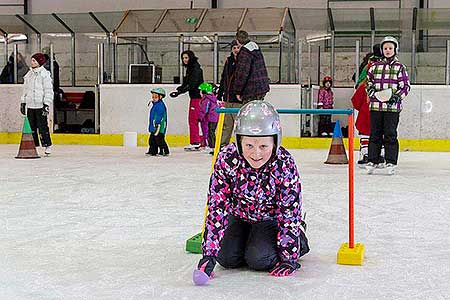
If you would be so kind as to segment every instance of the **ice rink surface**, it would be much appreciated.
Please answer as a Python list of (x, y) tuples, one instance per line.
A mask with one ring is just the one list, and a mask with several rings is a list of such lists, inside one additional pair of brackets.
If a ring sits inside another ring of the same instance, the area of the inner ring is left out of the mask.
[(170, 157), (144, 157), (145, 148), (102, 147), (96, 146), (55, 146), (51, 157), (34, 160), (16, 160), (18, 145), (0, 145), (0, 299), (172, 299), (176, 300), (221, 299), (450, 299), (450, 153), (400, 152), (398, 175), (392, 176), (377, 174), (370, 176), (356, 168), (355, 241), (365, 244), (366, 255), (363, 267), (336, 265), (336, 254), (340, 245), (348, 240), (348, 193), (347, 166), (324, 165), (327, 155), (327, 150), (293, 150), (303, 181), (303, 195), (311, 252), (301, 260), (302, 268), (291, 278), (274, 278), (262, 272), (216, 268), (216, 278), (203, 287), (195, 287), (192, 282), (192, 272), (201, 256), (185, 253), (185, 240), (201, 230), (210, 168), (211, 156), (201, 153), (187, 153), (175, 148)]

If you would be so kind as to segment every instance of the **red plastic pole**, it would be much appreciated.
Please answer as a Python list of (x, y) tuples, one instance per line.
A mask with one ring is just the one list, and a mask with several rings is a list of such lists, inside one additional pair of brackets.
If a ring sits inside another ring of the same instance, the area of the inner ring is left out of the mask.
[(348, 115), (348, 128), (349, 128), (348, 132), (349, 150), (349, 248), (354, 249), (354, 118), (353, 113)]

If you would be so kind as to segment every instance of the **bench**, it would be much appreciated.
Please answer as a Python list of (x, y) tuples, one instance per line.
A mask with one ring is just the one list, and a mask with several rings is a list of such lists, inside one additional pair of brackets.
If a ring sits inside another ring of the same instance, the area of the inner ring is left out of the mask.
[[(65, 92), (63, 102), (67, 103), (67, 107), (61, 107), (55, 108), (56, 113), (55, 116), (55, 124), (64, 124), (63, 126), (67, 127), (73, 126), (71, 127), (81, 126), (81, 123), (87, 118), (94, 119), (94, 114), (95, 110), (91, 109), (79, 108), (82, 102), (86, 92)], [(57, 114), (58, 112), (62, 113), (63, 120), (58, 122)], [(74, 124), (68, 124), (68, 114), (72, 115), (71, 116), (72, 122), (76, 120)]]

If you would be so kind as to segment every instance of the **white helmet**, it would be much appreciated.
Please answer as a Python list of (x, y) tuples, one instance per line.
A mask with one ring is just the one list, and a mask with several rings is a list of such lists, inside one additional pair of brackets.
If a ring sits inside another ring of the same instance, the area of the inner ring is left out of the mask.
[(275, 151), (277, 151), (281, 143), (282, 137), (282, 133), (279, 115), (273, 106), (269, 102), (258, 100), (254, 100), (244, 105), (240, 110), (235, 121), (235, 138), (239, 154), (242, 154), (242, 149), (239, 137), (242, 136), (276, 136), (275, 143), (276, 141)]
[(383, 38), (383, 39), (380, 43), (381, 51), (383, 51), (383, 44), (389, 42), (394, 44), (395, 55), (396, 54), (398, 54), (399, 49), (399, 45), (398, 41), (395, 37), (389, 36), (387, 36)]

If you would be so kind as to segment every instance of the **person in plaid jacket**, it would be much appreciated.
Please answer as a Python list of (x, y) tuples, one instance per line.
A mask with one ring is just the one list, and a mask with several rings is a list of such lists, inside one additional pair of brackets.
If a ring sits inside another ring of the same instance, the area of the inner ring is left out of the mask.
[(384, 145), (386, 166), (389, 175), (394, 174), (398, 159), (399, 146), (397, 135), (397, 129), (399, 121), (399, 116), (403, 106), (403, 101), (408, 94), (410, 89), (410, 84), (408, 75), (405, 66), (399, 62), (397, 57), (399, 46), (398, 42), (394, 37), (386, 36), (380, 43), (383, 55), (381, 60), (373, 63), (368, 70), (367, 75), (367, 93), (369, 97), (370, 121), (370, 132), (368, 161), (366, 168), (368, 174), (373, 174), (375, 167), (382, 167), (383, 163), (379, 161), (380, 154), (382, 146)]
[(246, 103), (253, 100), (263, 100), (266, 94), (270, 90), (269, 83), (269, 79), (263, 55), (258, 45), (249, 39), (248, 33), (245, 31), (238, 31), (236, 35), (236, 40), (242, 45), (238, 54), (234, 80), (231, 90), (234, 95), (236, 95), (237, 100), (245, 104)]

